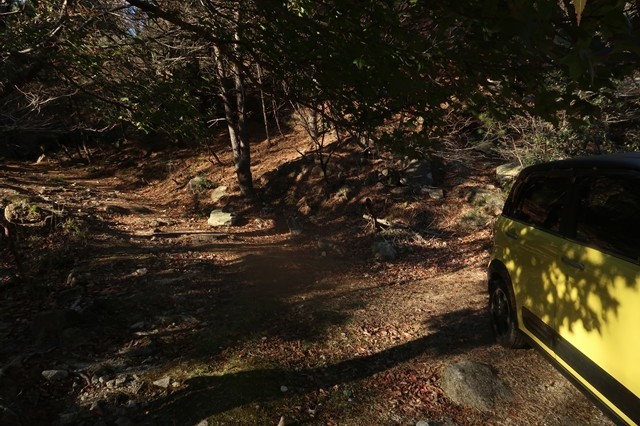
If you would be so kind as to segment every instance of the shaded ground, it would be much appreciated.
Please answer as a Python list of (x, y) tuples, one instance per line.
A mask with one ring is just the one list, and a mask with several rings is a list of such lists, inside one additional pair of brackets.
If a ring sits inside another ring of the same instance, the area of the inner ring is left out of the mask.
[[(394, 160), (384, 154), (369, 158), (348, 150), (338, 152), (334, 175), (345, 174), (325, 187), (312, 163), (294, 151), (303, 144), (294, 138), (282, 138), (275, 147), (260, 143), (256, 148), (256, 180), (266, 186), (258, 208), (235, 198), (229, 170), (184, 151), (147, 155), (147, 164), (134, 149), (101, 160), (97, 165), (1, 164), (3, 199), (27, 195), (32, 205), (38, 203), (64, 211), (64, 219), (37, 230), (21, 227), (20, 241), (29, 283), (11, 286), (4, 281), (0, 293), (0, 404), (6, 424), (207, 424), (277, 424), (282, 416), (288, 424), (356, 425), (371, 424), (415, 424), (422, 419), (430, 424), (601, 425), (609, 421), (533, 350), (506, 351), (494, 344), (488, 326), (484, 268), (488, 259), (490, 219), (486, 218), (486, 204), (472, 204), (478, 189), (500, 192), (491, 185), (493, 160), (449, 154), (441, 157), (444, 200), (434, 199), (374, 179), (365, 184), (369, 172), (393, 167)], [(463, 358), (490, 364), (516, 395), (513, 403), (486, 414), (449, 403), (438, 384), (443, 367)], [(371, 255), (374, 230), (362, 216), (364, 198), (369, 197), (380, 215), (408, 225), (388, 237), (400, 254), (396, 260), (382, 262)], [(221, 202), (210, 201), (207, 193), (194, 197), (185, 186), (189, 179), (203, 173), (214, 178), (213, 186), (229, 184), (231, 194)], [(242, 214), (239, 227), (208, 228), (207, 212), (221, 204)], [(45, 380), (40, 372), (55, 369), (70, 373), (59, 380)], [(9, 277), (14, 266), (3, 250), (2, 270)], [(289, 232), (293, 220), (304, 224), (301, 234)], [(289, 168), (275, 168), (288, 160)]]

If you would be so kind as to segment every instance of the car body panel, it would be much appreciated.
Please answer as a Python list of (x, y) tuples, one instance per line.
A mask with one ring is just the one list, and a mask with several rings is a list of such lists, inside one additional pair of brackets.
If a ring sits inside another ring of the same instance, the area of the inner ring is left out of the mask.
[[(553, 329), (555, 314), (549, 307), (553, 306), (556, 292), (554, 288), (563, 277), (557, 275), (556, 263), (553, 258), (553, 254), (560, 242), (557, 237), (550, 238), (547, 234), (536, 232), (535, 228), (501, 216), (496, 223), (495, 234), (494, 258), (500, 259), (504, 264), (510, 276), (512, 283), (517, 306), (527, 308), (545, 324)], [(523, 330), (528, 337), (534, 340), (549, 353), (553, 355), (553, 349), (545, 340), (543, 336), (525, 327)], [(518, 324), (523, 324), (522, 309), (517, 309)]]
[[(595, 249), (574, 244), (570, 254), (584, 269), (567, 268), (565, 285), (559, 288), (559, 298), (561, 302), (556, 308), (558, 321), (556, 328), (562, 342), (568, 344), (565, 349), (556, 344), (555, 350), (563, 355), (559, 357), (565, 366), (586, 379), (584, 384), (608, 400), (620, 399), (625, 389), (636, 395), (640, 395), (640, 340), (637, 329), (640, 325), (640, 278), (638, 265)], [(596, 381), (591, 366), (581, 364), (575, 356), (576, 352), (585, 356), (610, 376), (603, 380), (599, 390), (589, 383)], [(636, 407), (636, 415), (640, 416), (640, 407)], [(640, 401), (631, 399), (637, 405)]]

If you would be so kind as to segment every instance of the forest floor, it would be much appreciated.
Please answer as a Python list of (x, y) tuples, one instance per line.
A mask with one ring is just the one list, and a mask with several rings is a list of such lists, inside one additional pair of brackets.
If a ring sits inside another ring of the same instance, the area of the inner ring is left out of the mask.
[[(604, 425), (610, 421), (534, 350), (508, 351), (494, 344), (487, 316), (485, 271), (491, 243), (491, 223), (499, 208), (491, 197), (504, 195), (493, 177), (501, 159), (470, 150), (444, 150), (432, 157), (433, 174), (443, 197), (417, 193), (402, 183), (403, 159), (386, 153), (337, 146), (329, 168), (329, 185), (311, 157), (300, 154), (309, 148), (302, 135), (294, 134), (256, 143), (253, 151), (254, 175), (260, 201), (251, 204), (238, 196), (229, 156), (220, 155), (220, 165), (200, 149), (166, 149), (156, 153), (132, 142), (109, 152), (95, 151), (91, 165), (58, 157), (35, 163), (0, 162), (0, 195), (5, 204), (25, 201), (25, 211), (41, 218), (54, 211), (57, 219), (19, 227), (18, 251), (24, 263), (25, 282), (13, 283), (10, 252), (2, 250), (0, 296), (0, 424), (76, 424), (277, 425), (283, 418), (286, 425), (486, 425)], [(488, 364), (513, 392), (514, 400), (487, 412), (459, 406), (446, 399), (439, 382), (444, 368), (462, 359)], [(371, 253), (381, 234), (363, 215), (371, 213), (396, 225), (382, 232), (397, 255), (385, 261)], [(237, 214), (235, 225), (213, 228), (206, 223), (211, 209), (224, 208)], [(229, 187), (221, 200), (210, 198), (213, 190), (221, 186)]]

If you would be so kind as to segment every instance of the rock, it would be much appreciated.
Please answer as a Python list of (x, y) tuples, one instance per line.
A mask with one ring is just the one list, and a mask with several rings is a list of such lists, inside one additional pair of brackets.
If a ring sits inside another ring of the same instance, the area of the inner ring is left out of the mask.
[(281, 392), (285, 393), (286, 392), (289, 390), (287, 386), (282, 385), (280, 388)]
[(441, 381), (441, 386), (447, 397), (455, 403), (462, 406), (474, 408), (481, 411), (494, 411), (497, 405), (501, 402), (513, 400), (513, 395), (503, 382), (498, 378), (489, 366), (479, 363), (467, 360), (463, 360), (445, 368)]
[(125, 215), (130, 213), (129, 209), (125, 207), (117, 205), (108, 205), (104, 207), (104, 212), (110, 214), (116, 214)]
[(411, 159), (404, 171), (404, 176), (410, 185), (423, 186), (434, 186), (435, 184), (432, 171), (431, 162), (425, 159), (420, 160), (416, 159)]
[(392, 244), (385, 240), (375, 241), (372, 247), (372, 252), (375, 258), (382, 260), (393, 260), (397, 257), (397, 253)]
[(302, 222), (298, 217), (292, 216), (294, 217), (287, 217), (287, 225), (289, 229), (290, 234), (293, 235), (301, 235), (303, 231), (303, 227)]
[(161, 388), (166, 389), (168, 388), (171, 382), (171, 378), (169, 377), (164, 377), (164, 378), (154, 381), (153, 384), (154, 385)]
[(14, 223), (23, 224), (33, 224), (42, 223), (45, 217), (45, 212), (32, 201), (27, 199), (22, 199), (9, 203), (4, 209), (4, 215), (7, 220)]
[(328, 251), (332, 251), (339, 256), (343, 256), (342, 250), (335, 244), (330, 241), (324, 239), (320, 239), (316, 242), (318, 247), (325, 256)]
[(69, 375), (68, 371), (64, 370), (45, 370), (40, 374), (47, 380), (52, 382), (59, 381), (66, 379)]
[(91, 378), (91, 384), (95, 385), (99, 385), (100, 383), (100, 378), (97, 374), (93, 374)]
[(199, 195), (205, 192), (206, 190), (211, 188), (213, 184), (210, 180), (202, 176), (198, 176), (191, 179), (187, 184), (187, 188), (195, 195)]
[(176, 222), (172, 220), (160, 218), (155, 218), (157, 219), (153, 219), (150, 223), (150, 226), (155, 228), (159, 227), (172, 226), (176, 224)]
[(216, 209), (210, 212), (210, 216), (208, 220), (208, 224), (213, 227), (224, 226), (230, 226), (234, 224), (236, 220), (235, 215), (229, 212), (225, 212), (221, 209)]
[(211, 192), (210, 200), (214, 202), (218, 202), (219, 201), (227, 195), (228, 186), (220, 186), (216, 188)]
[(466, 201), (472, 204), (477, 205), (483, 204), (486, 198), (491, 192), (485, 188), (477, 187), (472, 187), (467, 192), (464, 197)]
[(409, 193), (410, 191), (411, 190), (407, 187), (395, 187), (390, 190), (391, 195), (392, 194), (397, 195), (405, 195)]
[(143, 321), (139, 321), (141, 322), (137, 322), (130, 326), (130, 329), (135, 331), (139, 331), (144, 329), (145, 327), (145, 322)]
[(431, 199), (441, 200), (444, 199), (444, 193), (443, 189), (431, 187), (422, 187), (420, 190), (422, 194), (428, 195)]
[(483, 141), (474, 146), (473, 149), (486, 155), (495, 155), (496, 153), (494, 144), (491, 141), (487, 140), (488, 141)]
[(523, 168), (519, 163), (510, 163), (501, 165), (496, 168), (496, 178), (501, 184), (509, 182), (513, 180), (519, 173)]
[(421, 420), (417, 422), (415, 426), (430, 426), (430, 423), (428, 421), (424, 420)]

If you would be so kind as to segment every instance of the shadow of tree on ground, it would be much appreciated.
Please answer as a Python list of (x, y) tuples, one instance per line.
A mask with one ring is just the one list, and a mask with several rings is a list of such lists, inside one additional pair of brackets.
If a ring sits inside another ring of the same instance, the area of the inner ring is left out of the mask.
[[(246, 404), (253, 404), (279, 400), (296, 396), (367, 378), (424, 355), (435, 357), (462, 354), (472, 349), (492, 344), (492, 339), (487, 326), (486, 312), (465, 309), (447, 314), (429, 322), (438, 327), (436, 331), (428, 335), (390, 348), (374, 354), (350, 359), (329, 366), (295, 371), (284, 369), (260, 369), (220, 375), (195, 377), (186, 381), (186, 388), (153, 402), (139, 420), (146, 424), (194, 424), (209, 417)], [(284, 383), (288, 388), (286, 393), (280, 389)]]

